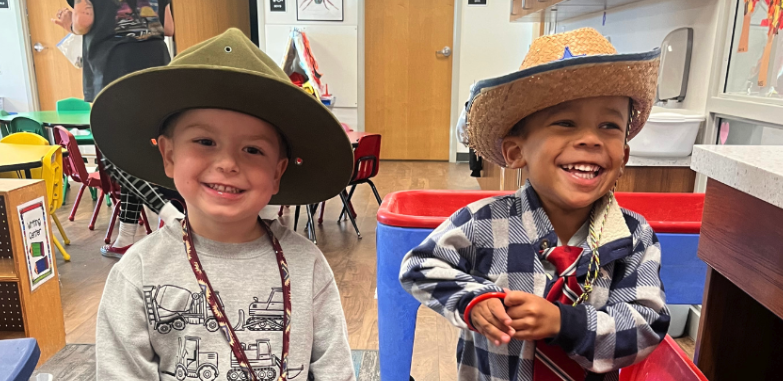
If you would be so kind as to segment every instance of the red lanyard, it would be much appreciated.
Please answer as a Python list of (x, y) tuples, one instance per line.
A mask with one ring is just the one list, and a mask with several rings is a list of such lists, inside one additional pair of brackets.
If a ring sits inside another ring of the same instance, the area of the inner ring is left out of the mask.
[[(190, 232), (190, 225), (187, 214), (182, 221), (182, 228), (183, 240), (189, 261), (199, 284), (203, 291), (214, 316), (218, 323), (221, 330), (224, 334), (241, 369), (247, 375), (249, 380), (258, 381), (258, 377), (251, 367), (241, 343), (238, 339), (225, 313), (223, 306), (218, 300), (198, 257)], [(267, 221), (259, 220), (271, 242), (277, 259), (281, 280), (284, 299), (284, 323), (282, 351), (280, 366), (280, 375), (278, 380), (283, 381), (287, 380), (291, 313), (290, 278), (287, 263), (278, 240), (274, 235)]]

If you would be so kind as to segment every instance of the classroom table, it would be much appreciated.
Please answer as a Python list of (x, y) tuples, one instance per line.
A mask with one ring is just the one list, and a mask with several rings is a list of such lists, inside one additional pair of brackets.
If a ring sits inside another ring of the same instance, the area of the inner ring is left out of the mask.
[[(0, 121), (8, 123), (16, 117), (26, 117), (36, 121), (47, 127), (62, 126), (67, 129), (77, 128), (78, 129), (89, 129), (90, 125), (90, 111), (69, 111), (65, 112), (49, 111), (36, 111), (32, 112), (23, 112), (12, 115), (0, 116)], [(75, 135), (78, 144), (95, 144), (91, 135)]]
[[(0, 143), (0, 172), (7, 172), (23, 170), (25, 171), (26, 178), (32, 178), (31, 169), (42, 167), (42, 159), (51, 148), (53, 146), (47, 145), (32, 145), (22, 144)], [(67, 154), (63, 152), (64, 157)]]

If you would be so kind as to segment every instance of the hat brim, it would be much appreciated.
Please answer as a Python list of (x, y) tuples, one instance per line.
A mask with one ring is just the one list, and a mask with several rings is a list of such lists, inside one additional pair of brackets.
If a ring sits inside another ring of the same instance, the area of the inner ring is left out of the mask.
[(342, 127), (329, 110), (313, 97), (294, 85), (275, 78), (244, 70), (203, 65), (169, 66), (148, 69), (128, 75), (112, 83), (101, 92), (94, 103), (91, 114), (91, 128), (96, 144), (107, 159), (129, 174), (166, 188), (175, 189), (173, 180), (166, 176), (159, 150), (150, 140), (158, 137), (161, 125), (170, 116), (185, 109), (198, 108), (213, 108), (231, 110), (257, 117), (277, 127), (287, 143), (290, 161), (287, 169), (281, 180), (279, 192), (269, 202), (275, 205), (306, 205), (326, 200), (342, 192), (350, 180), (353, 168), (353, 154), (350, 142)]
[(506, 166), (501, 149), (502, 141), (517, 122), (536, 112), (567, 101), (600, 96), (626, 96), (632, 99), (636, 114), (630, 127), (629, 140), (639, 133), (646, 121), (653, 105), (658, 75), (659, 59), (659, 49), (650, 52), (630, 54), (600, 55), (574, 58), (544, 64), (503, 76), (481, 81), (474, 86), (468, 106), (468, 131), (470, 146), (483, 157), (501, 166)]

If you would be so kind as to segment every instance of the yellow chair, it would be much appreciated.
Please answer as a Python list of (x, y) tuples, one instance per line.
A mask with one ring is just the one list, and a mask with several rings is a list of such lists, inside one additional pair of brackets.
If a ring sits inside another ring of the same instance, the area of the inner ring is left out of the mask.
[[(49, 202), (49, 212), (61, 235), (66, 245), (71, 244), (56, 214), (56, 210), (62, 205), (63, 199), (63, 175), (62, 152), (62, 147), (58, 146), (53, 146), (42, 159), (43, 164), (40, 178), (46, 182), (47, 191), (47, 195)], [(59, 250), (66, 261), (70, 261), (70, 256), (57, 239), (56, 237), (52, 236), (53, 243)]]
[(37, 134), (28, 132), (17, 132), (4, 137), (0, 141), (2, 143), (17, 144), (40, 145), (50, 145), (49, 141), (43, 137)]
[[(62, 205), (63, 199), (63, 178), (62, 147), (55, 145), (50, 148), (42, 159), (42, 167), (31, 170), (32, 178), (45, 180), (47, 191), (47, 198), (49, 201), (49, 213), (63, 238), (65, 244), (69, 246), (70, 242), (60, 222), (55, 213), (58, 208)], [(3, 143), (37, 145), (49, 145), (48, 140), (36, 134), (24, 132), (9, 135), (0, 140)], [(65, 250), (56, 237), (52, 236), (54, 244), (59, 250), (66, 261), (70, 261), (70, 256)], [(6, 177), (9, 175), (16, 177), (14, 173), (3, 173), (1, 177)]]

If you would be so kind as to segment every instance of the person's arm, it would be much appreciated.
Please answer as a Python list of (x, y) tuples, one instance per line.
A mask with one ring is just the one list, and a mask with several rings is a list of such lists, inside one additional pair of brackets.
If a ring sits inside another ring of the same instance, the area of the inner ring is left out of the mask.
[(91, 0), (75, 0), (74, 3), (72, 30), (74, 34), (81, 35), (87, 34), (90, 31), (94, 21), (93, 5)]
[(581, 304), (575, 307), (558, 304), (561, 314), (561, 324), (560, 333), (549, 342), (558, 345), (585, 369), (597, 373), (604, 373), (628, 366), (645, 359), (663, 339), (667, 333), (670, 319), (669, 312), (665, 304), (665, 295), (659, 275), (661, 250), (657, 238), (650, 227), (645, 224), (643, 231), (634, 234), (639, 240), (634, 254), (615, 263), (614, 276), (606, 305), (598, 310), (588, 304)]
[(163, 22), (164, 30), (164, 35), (169, 37), (174, 36), (175, 29), (174, 28), (174, 23), (173, 16), (171, 8), (172, 6), (171, 4), (167, 4), (165, 8), (164, 23)]
[(151, 346), (145, 310), (143, 291), (133, 284), (114, 266), (108, 277), (97, 315), (96, 338), (96, 380), (156, 380), (160, 378), (158, 364), (154, 361), (155, 353)]
[[(351, 381), (355, 379), (345, 319), (338, 290), (333, 278), (331, 278), (324, 287), (316, 293), (313, 299), (313, 342), (309, 370), (314, 379), (321, 381)], [(323, 271), (330, 271), (327, 266)]]
[(430, 235), (422, 244), (411, 251), (403, 259), (399, 277), (402, 287), (419, 301), (443, 316), (451, 323), (460, 329), (469, 329), (463, 317), (467, 307), (474, 298), (492, 292), (503, 292), (503, 289), (490, 280), (470, 274), (478, 252), (474, 243), (474, 216), (468, 208), (463, 208), (452, 216), (434, 231)]

